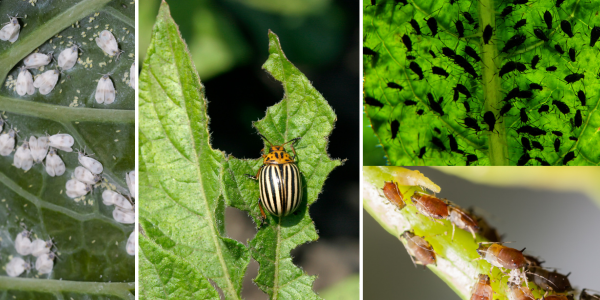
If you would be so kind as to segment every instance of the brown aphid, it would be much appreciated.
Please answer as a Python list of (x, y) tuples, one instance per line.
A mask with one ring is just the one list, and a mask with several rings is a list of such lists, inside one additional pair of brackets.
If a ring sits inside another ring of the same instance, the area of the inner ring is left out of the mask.
[(483, 274), (479, 274), (478, 282), (474, 285), (472, 292), (472, 296), (471, 296), (470, 300), (492, 300), (493, 298), (493, 290), (490, 284), (490, 279), (488, 275)]
[(416, 207), (419, 212), (427, 217), (435, 219), (446, 219), (449, 215), (448, 204), (444, 201), (434, 196), (422, 193), (416, 192), (411, 198)]
[(476, 220), (471, 216), (456, 206), (450, 204), (449, 209), (449, 221), (453, 224), (452, 241), (454, 236), (455, 226), (461, 229), (469, 231), (472, 235), (474, 240), (477, 239), (475, 233), (480, 229)]
[(524, 255), (525, 258), (530, 268), (531, 267), (541, 267), (541, 265), (546, 261), (540, 261), (539, 258), (529, 255)]
[(436, 257), (433, 248), (426, 240), (421, 237), (416, 235), (409, 231), (405, 231), (400, 238), (404, 240), (406, 248), (414, 264), (420, 264), (424, 266), (431, 264), (436, 265)]
[(406, 205), (402, 196), (398, 188), (397, 183), (396, 183), (392, 181), (388, 182), (386, 181), (382, 190), (387, 199), (392, 203), (396, 205), (399, 209), (403, 209)]
[(532, 281), (541, 288), (546, 291), (551, 290), (560, 293), (573, 290), (568, 277), (570, 273), (566, 275), (561, 274), (555, 271), (553, 272), (547, 270), (540, 267), (529, 267), (527, 277), (529, 281)]
[(512, 269), (519, 269), (525, 267), (527, 263), (522, 253), (525, 249), (520, 251), (516, 249), (505, 246), (499, 243), (493, 243), (488, 246), (483, 243), (479, 243), (479, 248), (478, 246), (477, 252), (481, 257), (487, 261), (493, 266), (501, 268)]
[(549, 296), (543, 296), (542, 300), (574, 300), (573, 295), (551, 295)]
[(536, 300), (531, 291), (528, 287), (515, 285), (516, 284), (509, 283), (507, 286), (506, 294), (509, 300)]
[(581, 292), (580, 296), (580, 300), (599, 300), (600, 298), (600, 292), (597, 294), (592, 294), (587, 290), (589, 289), (583, 289)]

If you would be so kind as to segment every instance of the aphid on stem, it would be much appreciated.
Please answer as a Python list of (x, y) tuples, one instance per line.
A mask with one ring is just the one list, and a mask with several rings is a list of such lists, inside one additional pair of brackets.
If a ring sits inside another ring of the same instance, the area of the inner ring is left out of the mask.
[(382, 189), (385, 196), (389, 201), (395, 205), (400, 209), (404, 208), (407, 205), (404, 201), (403, 197), (398, 188), (397, 183), (392, 181), (388, 182), (386, 181), (383, 188)]
[(490, 284), (490, 279), (488, 275), (483, 274), (479, 274), (478, 280), (473, 287), (470, 300), (492, 300), (494, 292)]
[(399, 238), (405, 245), (406, 249), (410, 256), (413, 264), (420, 264), (424, 266), (431, 264), (436, 265), (436, 254), (431, 245), (423, 238), (414, 234), (413, 232), (409, 231), (405, 231)]

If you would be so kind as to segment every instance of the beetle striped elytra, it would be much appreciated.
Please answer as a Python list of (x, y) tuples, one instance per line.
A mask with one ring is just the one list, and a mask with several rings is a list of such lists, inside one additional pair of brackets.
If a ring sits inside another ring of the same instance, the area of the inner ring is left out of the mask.
[[(270, 144), (269, 150), (267, 154), (263, 154), (263, 164), (259, 169), (256, 176), (245, 174), (249, 177), (259, 181), (260, 196), (259, 199), (259, 207), (264, 221), (266, 218), (263, 207), (270, 213), (279, 217), (286, 216), (294, 212), (299, 206), (302, 200), (302, 181), (299, 170), (295, 163), (296, 155), (294, 145), (301, 137), (295, 138), (281, 145), (274, 145), (267, 139), (263, 135), (259, 134), (262, 138)], [(284, 146), (291, 142), (291, 148), (294, 154), (293, 158), (285, 149)]]

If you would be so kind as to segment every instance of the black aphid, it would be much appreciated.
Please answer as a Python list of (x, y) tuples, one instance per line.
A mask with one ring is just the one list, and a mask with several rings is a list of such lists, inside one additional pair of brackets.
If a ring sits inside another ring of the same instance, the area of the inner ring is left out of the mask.
[(518, 62), (515, 62), (516, 66), (516, 68), (519, 72), (523, 72), (527, 70), (526, 65), (522, 63)]
[(528, 0), (514, 0), (513, 3), (515, 5), (523, 5), (528, 3)]
[(429, 50), (430, 55), (434, 58), (437, 58), (435, 54), (432, 50)]
[(555, 50), (561, 54), (561, 55), (564, 54), (564, 51), (561, 46), (557, 44), (557, 45), (554, 46)]
[(395, 120), (391, 122), (391, 129), (392, 139), (395, 139), (397, 135), (399, 128), (400, 125), (398, 121), (396, 120)]
[(462, 21), (458, 20), (455, 22), (455, 26), (457, 30), (459, 38), (465, 37), (464, 36), (464, 27)]
[(371, 6), (375, 6), (376, 4), (376, 0), (370, 0)]
[(552, 22), (553, 18), (551, 13), (547, 10), (546, 10), (543, 17), (545, 22), (547, 26), (547, 29), (552, 29)]
[(564, 134), (560, 131), (552, 131), (552, 134), (557, 135), (555, 136), (562, 137), (563, 135)]
[(546, 42), (550, 41), (549, 40), (546, 36), (544, 32), (540, 29), (534, 29), (534, 33), (537, 38)]
[(446, 151), (446, 148), (442, 141), (438, 138), (434, 136), (432, 136), (432, 138), (431, 142), (438, 148), (443, 151)]
[(555, 152), (558, 153), (560, 149), (561, 142), (560, 138), (556, 138), (554, 141), (554, 144), (553, 144)]
[(528, 153), (524, 153), (519, 159), (517, 163), (517, 166), (523, 166), (525, 165), (529, 162), (531, 158), (529, 154)]
[(525, 138), (527, 137), (522, 137), (521, 139), (521, 143), (523, 147), (525, 150), (530, 151), (532, 150), (529, 139)]
[(453, 152), (461, 154), (464, 154), (464, 151), (458, 149), (458, 145), (456, 140), (453, 135), (449, 134), (448, 137), (449, 138), (450, 150)]
[(573, 136), (572, 136), (568, 138), (570, 139), (568, 140), (577, 141), (578, 141), (578, 138)]
[(409, 67), (413, 72), (419, 76), (419, 80), (422, 80), (424, 78), (422, 70), (420, 66), (415, 62), (411, 62), (409, 66)]
[(392, 82), (388, 82), (387, 85), (388, 88), (397, 89), (400, 91), (404, 88), (403, 87), (396, 83)]
[(481, 60), (480, 56), (478, 54), (475, 49), (467, 45), (464, 50), (466, 54), (473, 58), (475, 61), (480, 62)]
[(425, 147), (421, 147), (419, 153), (418, 158), (420, 159), (424, 158), (423, 157), (426, 152), (426, 147), (424, 146)]
[(553, 100), (552, 103), (554, 105), (564, 114), (568, 114), (570, 112), (570, 108), (564, 102), (557, 100)]
[(517, 129), (517, 133), (525, 133), (533, 136), (546, 135), (546, 131), (542, 129), (528, 125), (526, 125)]
[(506, 43), (501, 52), (501, 53), (505, 53), (509, 51), (514, 48), (518, 47), (524, 43), (526, 39), (526, 36), (522, 34), (517, 34), (509, 39)]
[(508, 61), (507, 63), (502, 66), (499, 72), (499, 76), (502, 77), (506, 74), (511, 72), (515, 70), (516, 69), (516, 65), (515, 62), (511, 61)]
[(435, 127), (434, 126), (434, 130), (437, 134), (441, 134), (441, 130), (439, 128)]
[(412, 19), (409, 22), (415, 31), (417, 35), (422, 35), (421, 31), (420, 26), (416, 20)]
[(549, 110), (549, 105), (543, 105), (538, 109), (538, 113), (548, 112)]
[(412, 51), (412, 42), (409, 36), (405, 34), (405, 35), (402, 36), (402, 40), (405, 46), (409, 52)]
[(454, 63), (460, 66), (466, 72), (470, 74), (473, 78), (477, 78), (478, 76), (474, 68), (469, 61), (466, 60), (463, 56), (457, 55), (455, 56), (454, 57)]
[(567, 153), (564, 158), (563, 161), (563, 165), (567, 165), (568, 163), (569, 162), (575, 158), (575, 154), (574, 151), (570, 151), (572, 152)]
[(454, 90), (453, 97), (453, 101), (455, 101), (456, 102), (459, 98), (459, 92), (456, 88), (452, 89)]
[(412, 106), (417, 104), (417, 102), (412, 100), (406, 100), (403, 102), (405, 106)]
[(472, 25), (475, 21), (472, 16), (468, 12), (464, 12), (463, 15), (468, 22), (468, 23)]
[(510, 91), (509, 92), (503, 100), (504, 101), (506, 102), (518, 97), (520, 92), (520, 91), (519, 87), (515, 87)]
[(524, 99), (528, 99), (533, 97), (533, 92), (529, 90), (524, 90), (519, 92), (518, 98)]
[(488, 44), (492, 36), (493, 32), (493, 28), (488, 24), (485, 28), (483, 32), (483, 37), (485, 45), (486, 44)]
[(557, 0), (555, 4), (555, 7), (559, 8), (565, 0)]
[(470, 106), (468, 102), (467, 101), (463, 101), (463, 105), (466, 111), (466, 112), (470, 112)]
[(581, 127), (582, 123), (582, 118), (581, 111), (578, 109), (576, 112), (574, 120), (575, 126), (576, 127), (578, 128)]
[(571, 23), (566, 20), (562, 20), (564, 21), (561, 21), (561, 28), (565, 34), (566, 34), (571, 38), (574, 36), (572, 32), (572, 30)]
[(586, 97), (585, 93), (581, 90), (577, 93), (578, 98), (580, 101), (582, 106), (586, 106)]
[(509, 6), (505, 7), (501, 13), (501, 17), (504, 18), (509, 15), (509, 14), (513, 12), (513, 8), (512, 6)]
[(406, 58), (408, 60), (416, 60), (416, 57), (411, 55), (407, 55)]
[(536, 66), (540, 60), (540, 59), (539, 55), (535, 55), (532, 60), (531, 63), (531, 67), (532, 69), (536, 69)]
[(447, 57), (453, 59), (456, 55), (455, 51), (450, 48), (446, 47), (443, 47), (442, 50), (442, 54)]
[(546, 70), (546, 71), (553, 72), (557, 70), (557, 67), (555, 66), (549, 66), (551, 67), (547, 67)]
[(564, 80), (568, 83), (573, 83), (578, 81), (579, 80), (583, 79), (585, 77), (584, 74), (574, 73), (573, 74), (567, 75)]
[(466, 166), (468, 166), (472, 163), (477, 161), (478, 159), (478, 157), (477, 156), (473, 154), (470, 154), (466, 156)]
[(432, 34), (432, 38), (433, 37), (437, 34), (438, 30), (438, 27), (436, 19), (434, 17), (430, 17), (430, 18), (426, 20), (428, 26)]
[(385, 105), (383, 104), (374, 98), (368, 96), (364, 98), (365, 103), (370, 106), (379, 107), (381, 108)]
[(445, 70), (439, 67), (433, 66), (432, 69), (433, 74), (439, 75), (441, 76), (445, 76), (447, 78), (449, 75), (449, 73), (445, 71)]
[(484, 122), (488, 125), (488, 129), (490, 132), (494, 131), (495, 124), (496, 120), (494, 113), (490, 111), (489, 111), (484, 114)]
[(535, 158), (539, 163), (540, 161), (540, 165), (543, 166), (550, 166), (550, 164), (546, 161), (539, 157), (535, 157)]
[(441, 97), (439, 102), (436, 102), (431, 93), (428, 93), (427, 96), (428, 97), (430, 106), (433, 111), (441, 115), (442, 116), (444, 116), (444, 112), (442, 109), (441, 105), (443, 98), (442, 99)]
[(502, 117), (509, 111), (513, 107), (511, 103), (509, 102), (510, 103), (506, 103), (501, 109), (499, 113)]
[(542, 151), (544, 150), (544, 148), (542, 144), (536, 141), (532, 141), (532, 148), (534, 148), (538, 149)]
[(423, 115), (424, 111), (424, 109), (420, 109), (416, 111), (416, 114), (419, 115)]
[(396, 0), (397, 3), (400, 3), (404, 5), (408, 5), (408, 4), (407, 0)]
[(595, 43), (597, 42), (600, 37), (600, 27), (596, 26), (595, 25), (591, 32), (590, 39), (590, 47), (594, 47)]
[(522, 123), (527, 123), (529, 119), (528, 120), (528, 116), (527, 113), (526, 108), (521, 108), (520, 111), (520, 119)]
[(464, 125), (469, 128), (473, 129), (478, 132), (479, 131), (481, 131), (481, 129), (479, 125), (478, 124), (477, 120), (471, 117), (466, 117), (464, 120)]
[(526, 19), (522, 19), (515, 23), (515, 26), (514, 24), (513, 29), (517, 30), (523, 26), (526, 25)]
[(532, 83), (529, 85), (530, 89), (535, 90), (543, 90), (543, 87), (540, 85), (536, 83)]
[(370, 56), (378, 55), (376, 54), (378, 53), (373, 50), (367, 47), (363, 47), (363, 55), (372, 55)]
[(461, 84), (457, 84), (455, 88), (455, 90), (457, 90), (468, 98), (471, 98), (471, 94), (465, 86)]
[(572, 62), (576, 62), (576, 50), (574, 48), (570, 48), (568, 54), (569, 52), (569, 57)]

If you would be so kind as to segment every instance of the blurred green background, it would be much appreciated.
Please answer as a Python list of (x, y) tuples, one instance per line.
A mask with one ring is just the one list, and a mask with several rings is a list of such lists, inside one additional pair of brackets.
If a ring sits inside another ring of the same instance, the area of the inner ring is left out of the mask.
[[(358, 278), (359, 260), (359, 138), (361, 102), (359, 98), (359, 45), (359, 1), (309, 0), (260, 0), (196, 1), (168, 0), (172, 16), (179, 26), (206, 90), (213, 147), (239, 158), (259, 158), (263, 143), (251, 124), (264, 116), (266, 109), (283, 99), (282, 85), (260, 68), (268, 56), (268, 29), (277, 34), (287, 58), (303, 72), (334, 109), (338, 119), (330, 139), (329, 152), (331, 157), (349, 160), (331, 173), (317, 202), (311, 206), (310, 212), (320, 236), (318, 242), (301, 246), (293, 251), (294, 263), (300, 266), (310, 275), (319, 275), (313, 287), (318, 293), (328, 295), (328, 299), (358, 299)], [(144, 60), (151, 36), (151, 30), (160, 4), (160, 0), (141, 0), (139, 7), (140, 61)], [(245, 243), (255, 235), (256, 230), (244, 212), (228, 208), (226, 214), (226, 228), (229, 236)], [(247, 299), (269, 299), (250, 280), (256, 277), (258, 266), (254, 260), (249, 267), (244, 282), (243, 297)]]

